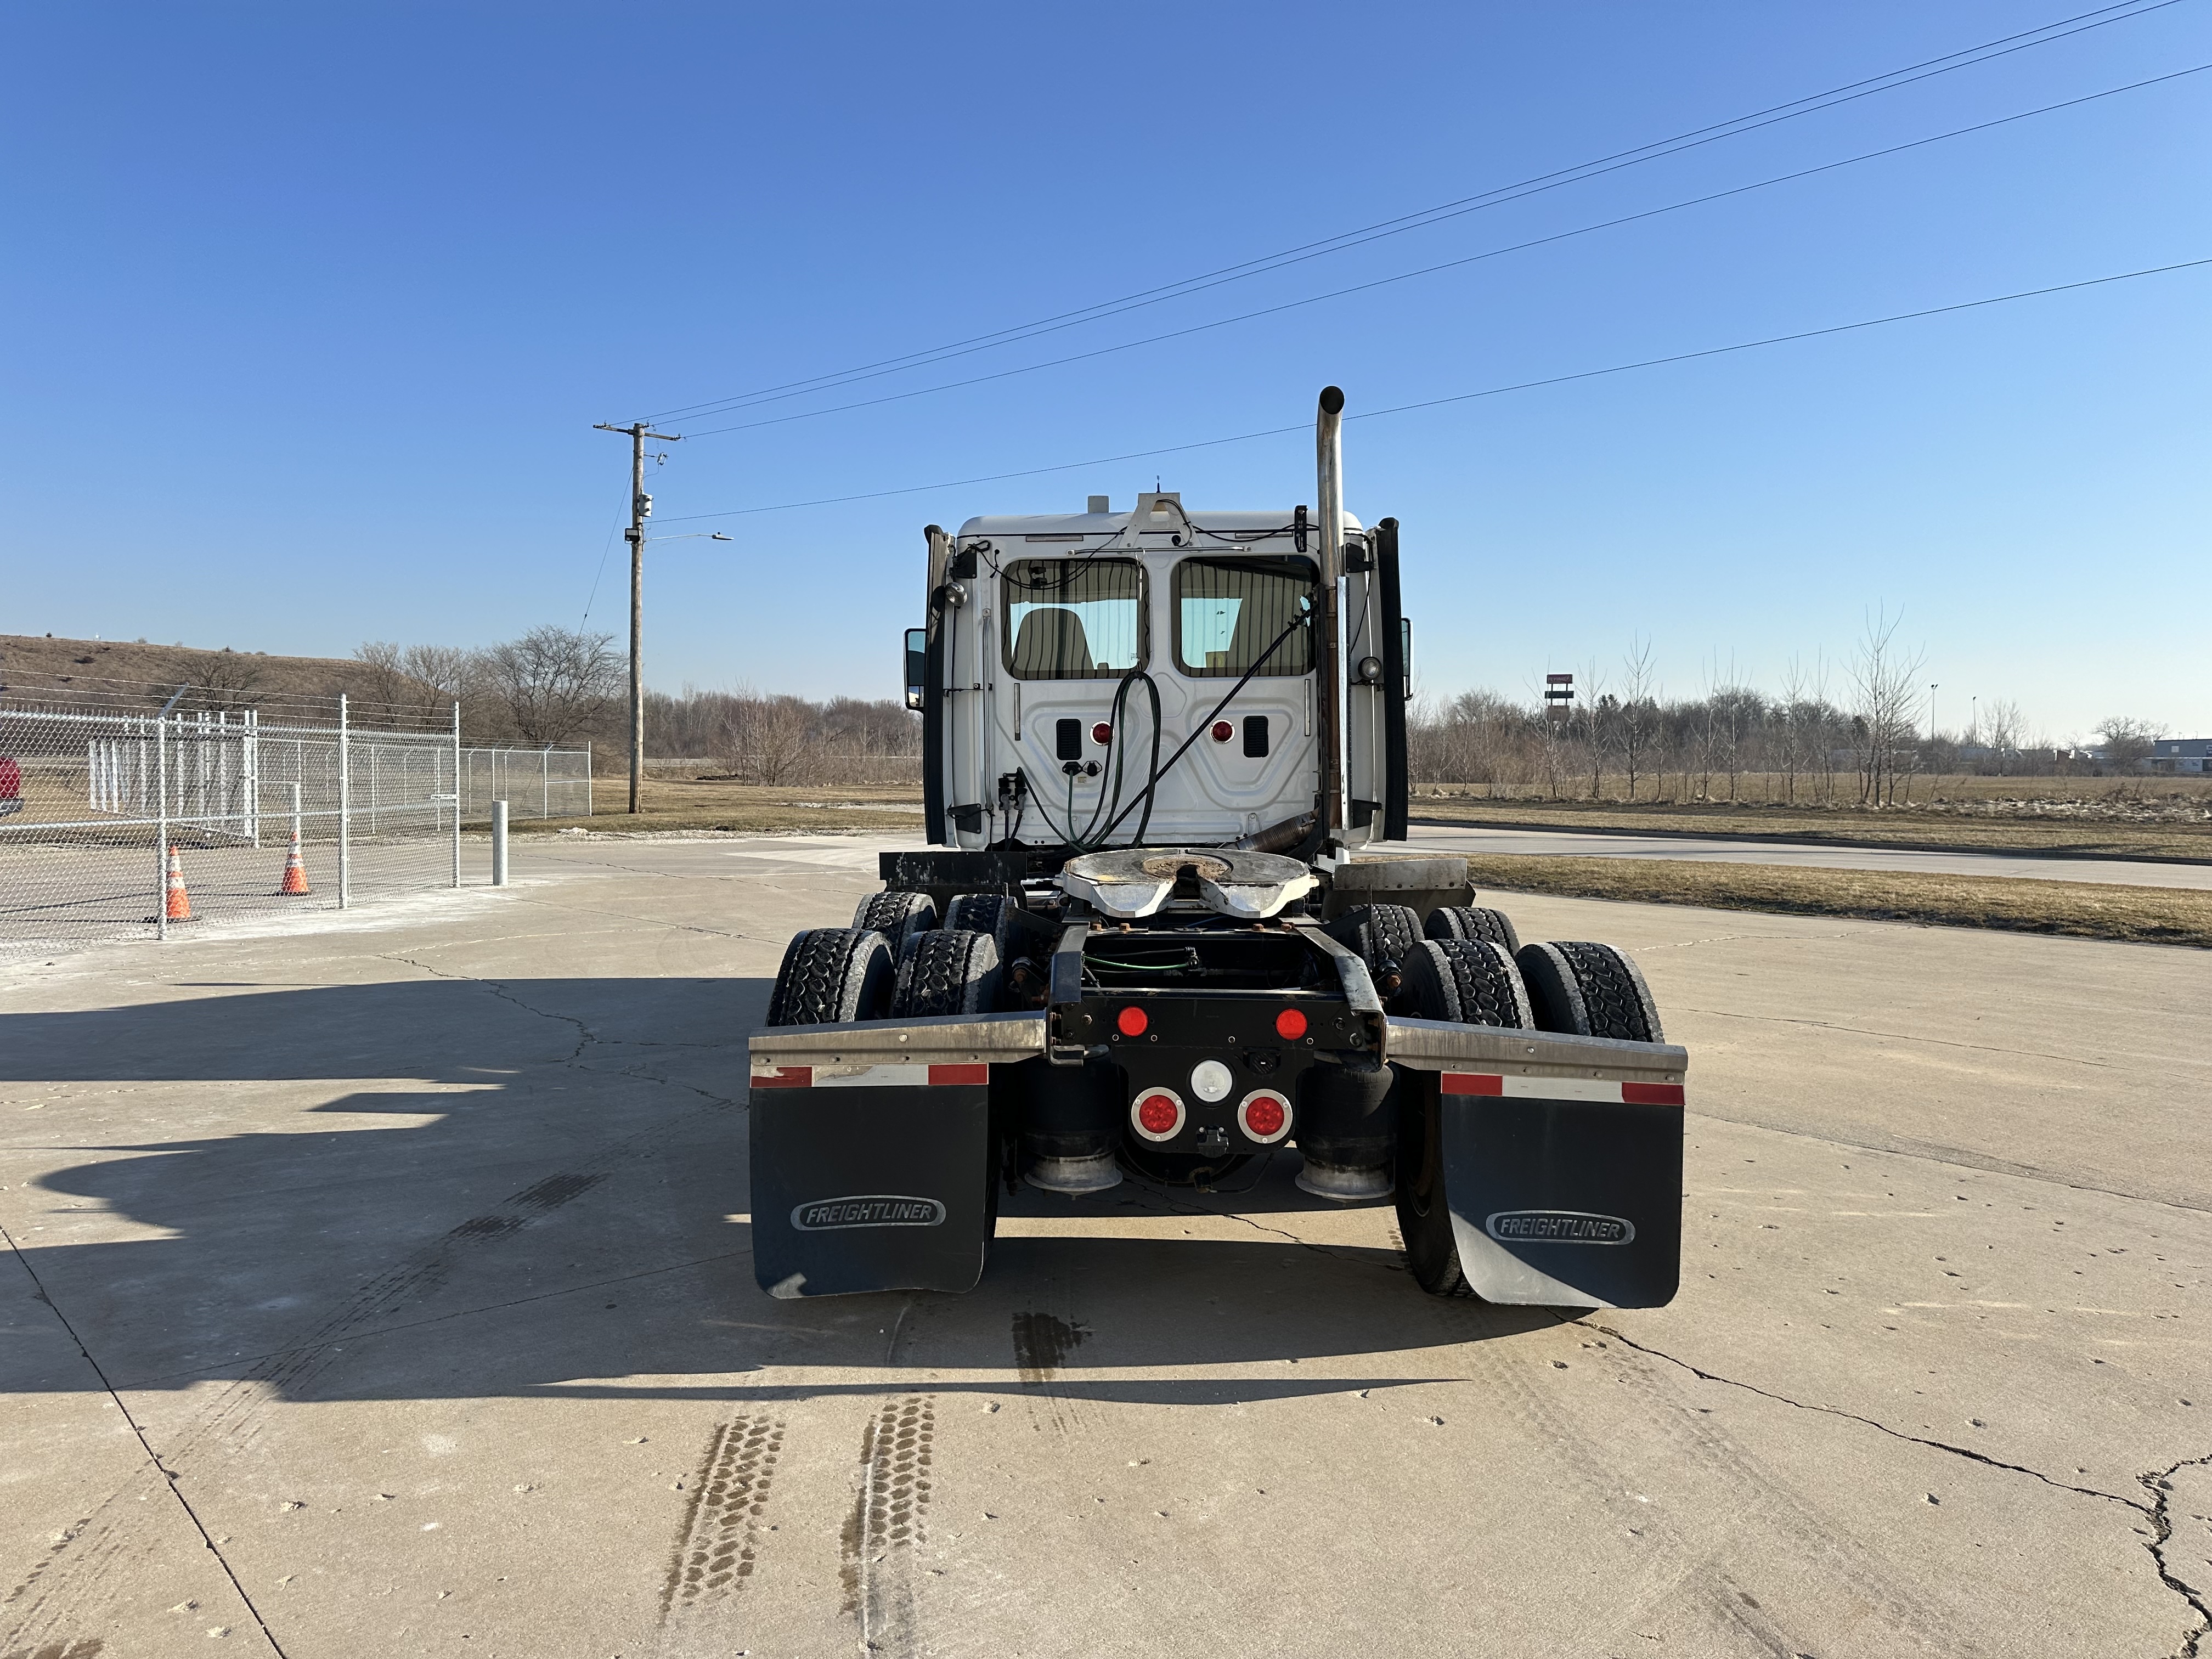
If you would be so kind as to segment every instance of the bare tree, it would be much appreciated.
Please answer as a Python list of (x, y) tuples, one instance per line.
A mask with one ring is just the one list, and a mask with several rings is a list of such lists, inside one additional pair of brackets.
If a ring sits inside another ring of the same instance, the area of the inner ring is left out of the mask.
[(1915, 750), (1921, 702), (1921, 678), (1925, 652), (1904, 648), (1894, 638), (1903, 617), (1889, 618), (1885, 606), (1867, 619), (1850, 672), (1854, 690), (1853, 732), (1860, 763), (1862, 805), (1893, 805), (1900, 763)]
[(1628, 801), (1636, 800), (1640, 766), (1649, 766), (1650, 750), (1658, 731), (1659, 714), (1655, 696), (1656, 682), (1649, 640), (1638, 639), (1624, 658), (1624, 690), (1614, 726), (1614, 738), (1623, 762)]
[(209, 712), (234, 712), (258, 707), (263, 699), (257, 689), (264, 676), (264, 666), (252, 655), (237, 653), (227, 647), (219, 651), (187, 653), (171, 659), (169, 676), (185, 690), (179, 707)]
[(368, 641), (356, 647), (353, 655), (368, 671), (362, 677), (369, 702), (391, 708), (413, 704), (416, 689), (403, 665), (403, 648), (394, 641)]
[(728, 701), (717, 751), (732, 774), (763, 785), (805, 781), (815, 744), (815, 708), (803, 700), (792, 696), (759, 696), (744, 690)]
[(2131, 772), (2140, 769), (2143, 762), (2152, 754), (2154, 743), (2160, 734), (2161, 727), (2155, 722), (2129, 716), (2110, 716), (2100, 721), (2094, 730), (2104, 741), (2106, 761), (2117, 769)]
[(546, 625), (483, 653), (479, 664), (489, 693), (500, 703), (521, 739), (534, 746), (552, 746), (567, 741), (599, 720), (611, 707), (621, 682), (622, 662), (610, 648), (613, 635)]

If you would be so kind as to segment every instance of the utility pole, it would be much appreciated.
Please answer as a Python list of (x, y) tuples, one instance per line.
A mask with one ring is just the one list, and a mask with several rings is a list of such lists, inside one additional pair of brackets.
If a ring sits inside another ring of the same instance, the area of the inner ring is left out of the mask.
[(644, 722), (641, 672), (642, 550), (645, 544), (644, 522), (651, 509), (650, 497), (644, 492), (644, 442), (648, 437), (658, 441), (681, 441), (680, 434), (663, 434), (652, 431), (645, 422), (636, 422), (624, 427), (597, 422), (594, 428), (629, 434), (633, 444), (631, 522), (626, 533), (631, 560), (629, 655), (629, 811), (634, 815), (641, 812)]

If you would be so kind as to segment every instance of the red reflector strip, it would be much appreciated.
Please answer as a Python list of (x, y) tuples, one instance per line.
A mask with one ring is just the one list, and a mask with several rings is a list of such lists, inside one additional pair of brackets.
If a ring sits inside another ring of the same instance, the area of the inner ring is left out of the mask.
[(751, 1087), (761, 1088), (811, 1087), (812, 1083), (812, 1067), (801, 1066), (798, 1066), (772, 1067), (767, 1070), (755, 1070), (750, 1076)]
[(987, 1085), (990, 1082), (988, 1064), (932, 1064), (928, 1068), (928, 1084), (933, 1086), (969, 1085)]
[(1686, 1103), (1682, 1084), (1659, 1084), (1576, 1078), (1555, 1078), (1446, 1072), (1440, 1073), (1440, 1092), (1449, 1096), (1504, 1097), (1681, 1106)]
[(1450, 1095), (1498, 1096), (1503, 1093), (1503, 1079), (1497, 1075), (1446, 1072), (1441, 1074), (1441, 1092)]

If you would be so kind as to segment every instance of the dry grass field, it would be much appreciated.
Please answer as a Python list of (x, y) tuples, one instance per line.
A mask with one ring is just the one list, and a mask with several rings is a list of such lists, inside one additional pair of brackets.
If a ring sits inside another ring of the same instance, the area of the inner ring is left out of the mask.
[(1963, 781), (1972, 787), (1909, 806), (1879, 809), (1719, 802), (1549, 801), (1422, 792), (1412, 804), (1414, 821), (1486, 827), (1661, 834), (1893, 848), (2196, 862), (2212, 861), (2212, 779), (1974, 779)]
[(0, 634), (0, 692), (36, 702), (58, 692), (65, 697), (88, 698), (159, 686), (173, 690), (183, 681), (233, 685), (256, 700), (334, 697), (342, 693), (362, 701), (377, 696), (380, 683), (367, 665), (350, 659), (279, 656), (252, 652), (198, 649), (159, 642), (75, 640)]
[(910, 832), (919, 837), (922, 819), (920, 787), (761, 786), (714, 777), (668, 776), (648, 772), (644, 781), (641, 813), (627, 813), (627, 774), (601, 772), (592, 784), (597, 811), (594, 817), (513, 823), (512, 833), (534, 835), (580, 828), (599, 832), (716, 831), (750, 834)]
[(2197, 890), (1907, 872), (1877, 872), (1620, 858), (1515, 856), (1470, 857), (1469, 873), (1478, 890), (1514, 890), (1568, 896), (1859, 918), (2212, 948), (2212, 893)]

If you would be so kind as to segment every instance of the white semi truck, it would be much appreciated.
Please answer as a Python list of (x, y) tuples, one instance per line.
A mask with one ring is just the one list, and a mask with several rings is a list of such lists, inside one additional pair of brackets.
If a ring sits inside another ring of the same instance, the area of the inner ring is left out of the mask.
[(1684, 1049), (1667, 1044), (1644, 980), (1622, 952), (1595, 942), (1521, 943), (1504, 914), (1474, 904), (1464, 860), (1388, 854), (1407, 835), (1411, 629), (1400, 611), (1398, 523), (1364, 526), (1341, 507), (1340, 391), (1319, 398), (1316, 509), (1194, 513), (1175, 493), (1143, 494), (1126, 514), (1094, 496), (1082, 515), (972, 518), (955, 535), (928, 526), (926, 626), (907, 635), (908, 700), (922, 715), (927, 849), (883, 854), (883, 883), (846, 927), (809, 929), (790, 941), (750, 1054), (751, 1217), (758, 1281), (775, 1297), (974, 1286), (983, 1269), (1002, 1189), (1091, 1194), (1134, 1173), (1158, 1182), (1216, 1182), (1250, 1158), (1295, 1148), (1299, 1187), (1343, 1204), (1394, 1202), (1413, 1278), (1431, 1293), (1559, 1306), (1653, 1306), (1672, 1298), (1679, 1273)]

